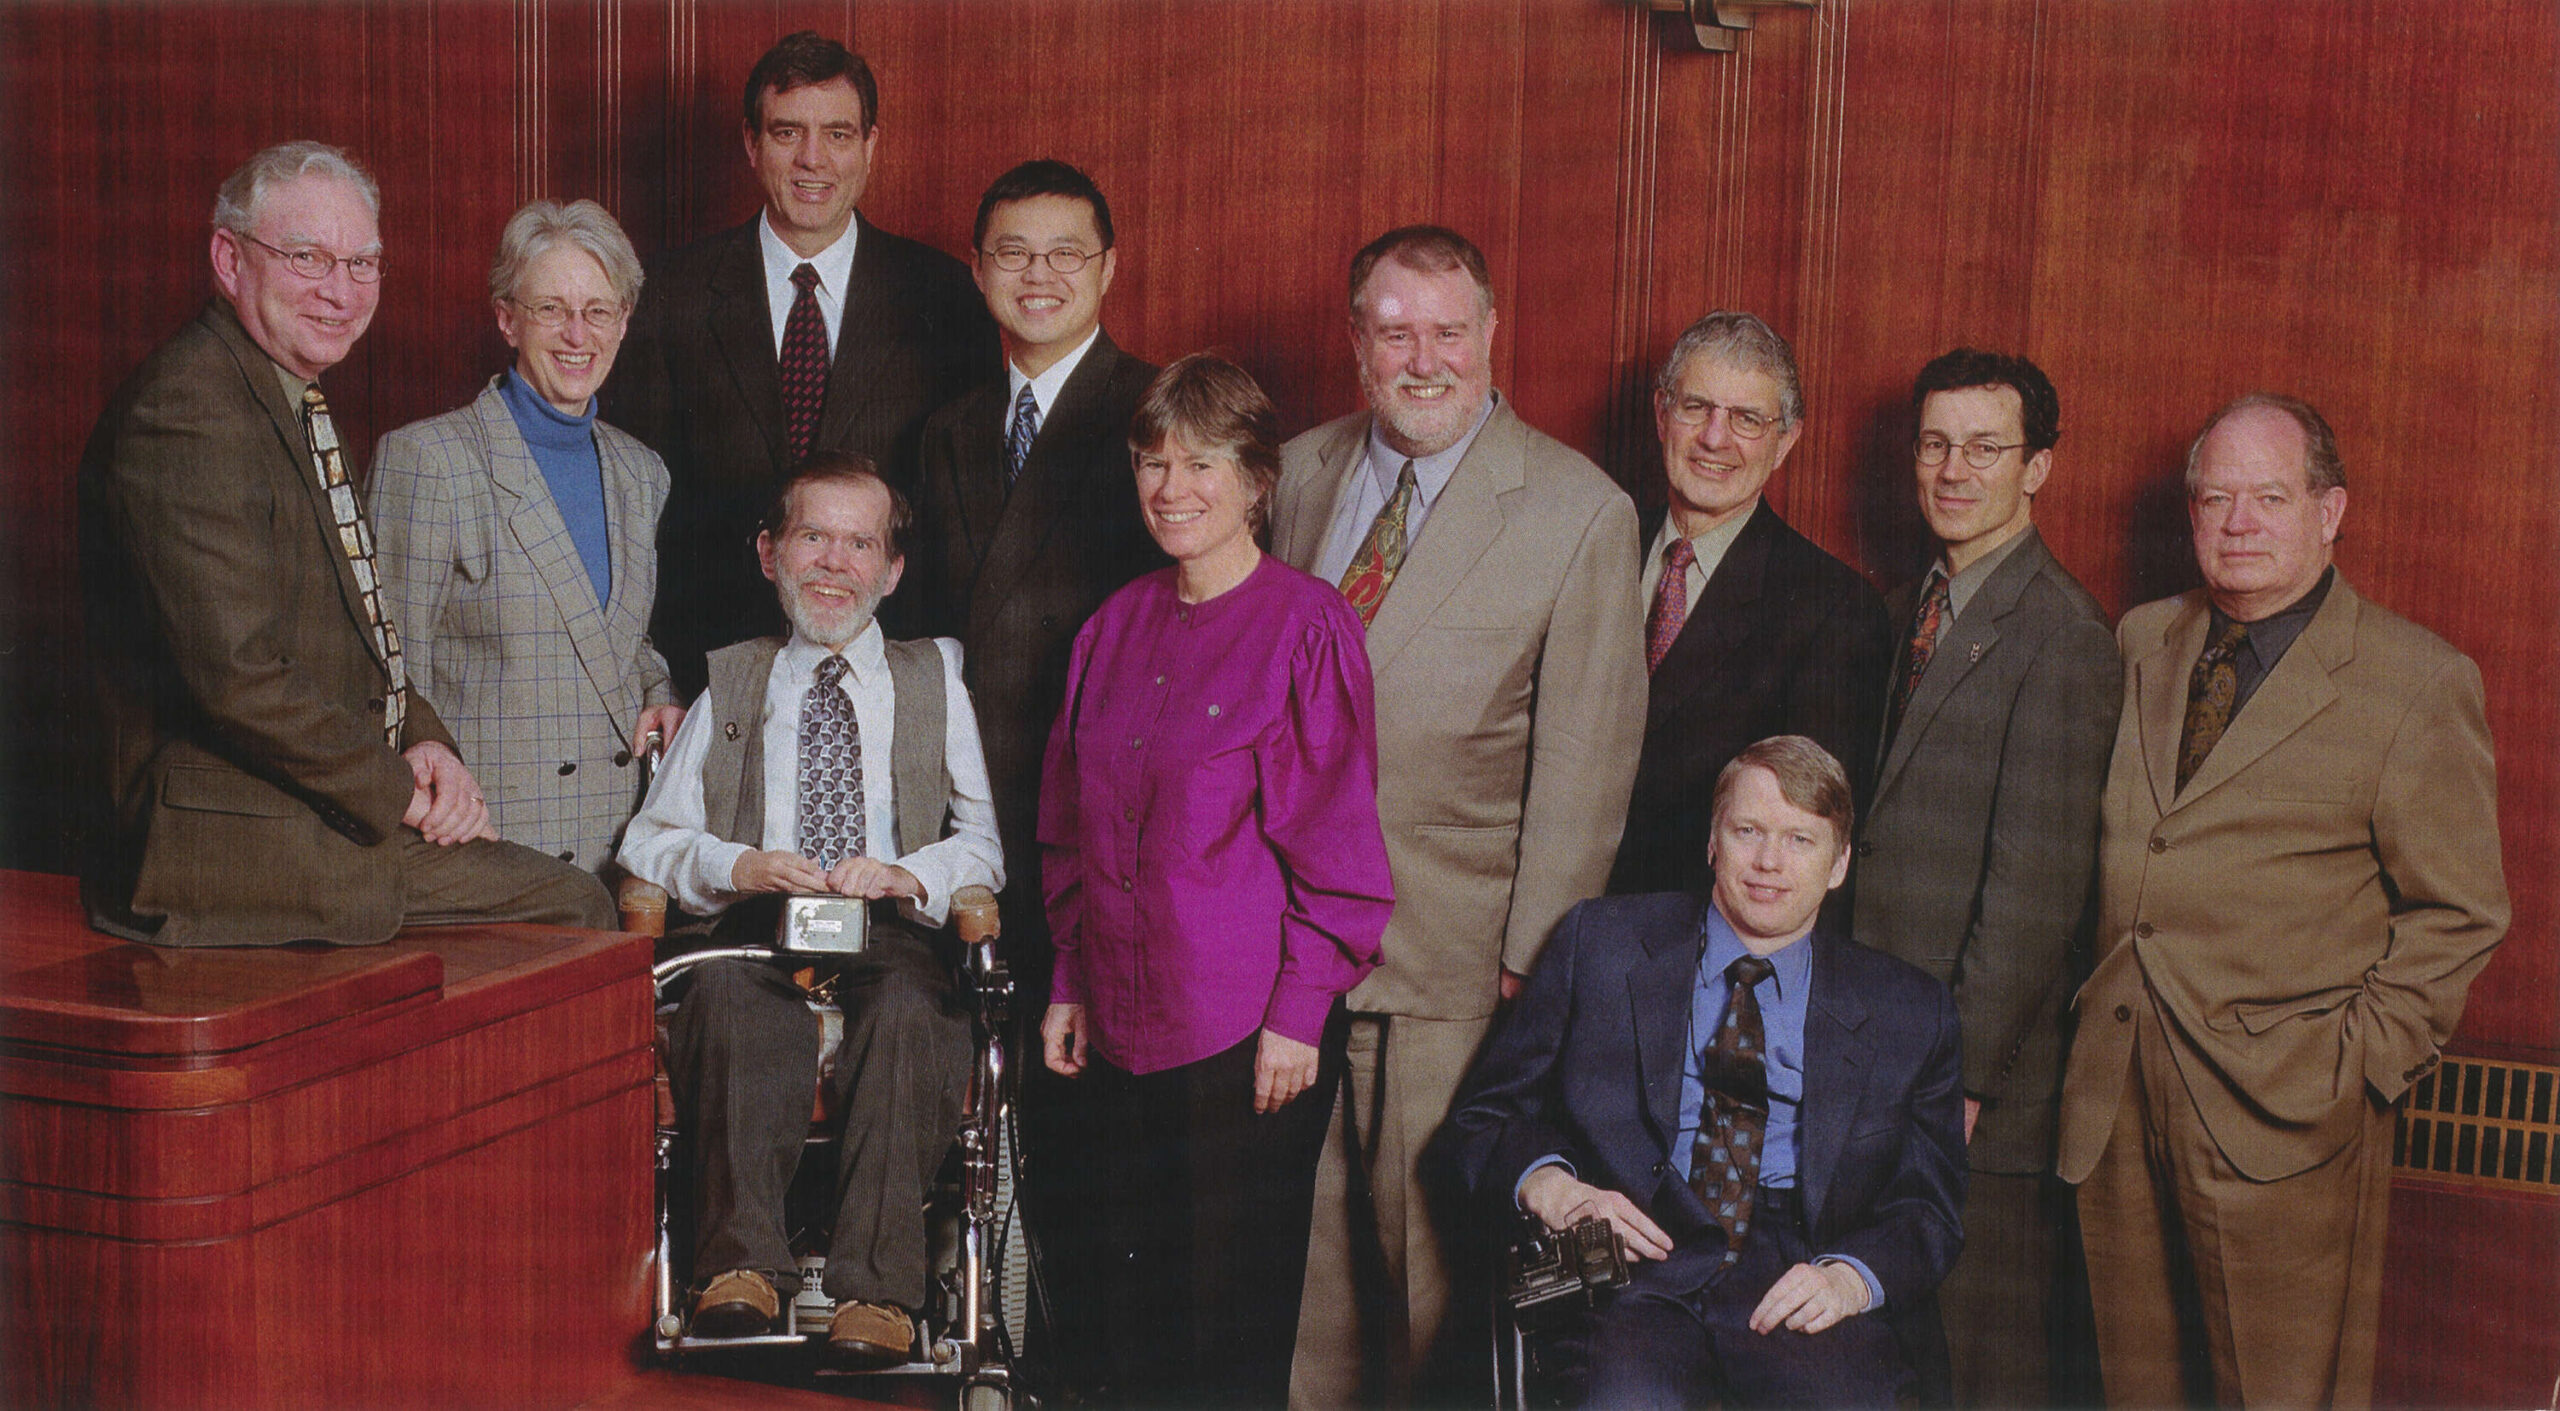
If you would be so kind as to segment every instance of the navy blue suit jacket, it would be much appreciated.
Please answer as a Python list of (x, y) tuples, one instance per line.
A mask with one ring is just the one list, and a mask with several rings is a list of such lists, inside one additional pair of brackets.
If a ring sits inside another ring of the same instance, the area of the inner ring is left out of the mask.
[[(1517, 1000), (1461, 1088), (1442, 1139), (1470, 1191), (1507, 1209), (1520, 1176), (1543, 1157), (1562, 1156), (1588, 1184), (1628, 1194), (1680, 1245), (1722, 1238), (1671, 1160), (1706, 902), (1687, 893), (1654, 893), (1587, 900), (1566, 914)], [(1960, 1250), (1964, 1170), (1958, 1021), (1947, 987), (1899, 960), (1818, 931), (1799, 943), (1815, 946), (1805, 1034), (1805, 1093), (1798, 1117), (1798, 1184), (1813, 1250), (1862, 1260), (1884, 1289), (1886, 1314), (1935, 1310), (1932, 1295)]]

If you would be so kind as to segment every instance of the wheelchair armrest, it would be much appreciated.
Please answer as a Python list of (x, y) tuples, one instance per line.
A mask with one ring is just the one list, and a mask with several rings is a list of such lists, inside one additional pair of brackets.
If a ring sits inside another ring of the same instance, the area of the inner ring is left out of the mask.
[(994, 890), (982, 885), (968, 885), (953, 892), (950, 914), (956, 933), (963, 942), (973, 946), (997, 940), (1001, 930), (1000, 911)]
[(618, 883), (616, 900), (623, 930), (657, 938), (664, 937), (669, 897), (663, 888), (636, 877), (626, 876)]

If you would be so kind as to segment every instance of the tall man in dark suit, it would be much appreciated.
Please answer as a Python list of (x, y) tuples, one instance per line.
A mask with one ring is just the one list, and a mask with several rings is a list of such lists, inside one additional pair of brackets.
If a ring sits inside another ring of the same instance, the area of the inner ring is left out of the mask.
[(1787, 525), (1764, 500), (1764, 490), (1800, 437), (1805, 411), (1796, 362), (1786, 340), (1752, 314), (1717, 310), (1682, 334), (1660, 372), (1653, 401), (1669, 494), (1664, 517), (1647, 525), (1643, 592), (1651, 682), (1641, 759), (1610, 891), (1704, 890), (1709, 788), (1727, 761), (1749, 742), (1789, 732), (1809, 736), (1849, 767), (1857, 800), (1864, 802), (1893, 635), (1876, 592), (1856, 572)]
[(2435, 635), (2361, 597), (2330, 562), (2348, 498), (2334, 434), (2316, 409), (2295, 398), (2252, 393), (2221, 410), (2190, 447), (2186, 477), (2193, 544), (2205, 587), (2131, 610), (2118, 628), (2126, 694), (2101, 810), (2099, 962), (2074, 1001), (2078, 1017), (2064, 1088), (2057, 1172), (2077, 1185), (2106, 1396), (2112, 1404), (2368, 1405), (2371, 1391), (2397, 1102), (2433, 1067), (2510, 915), (2500, 853), (2494, 758), (2478, 667)]
[(604, 392), (606, 418), (640, 437), (667, 462), (671, 486), (660, 530), (659, 591), (652, 635), (687, 697), (703, 688), (706, 652), (741, 638), (780, 632), (784, 623), (750, 553), (764, 507), (788, 471), (816, 449), (869, 455), (903, 493), (913, 488), (916, 440), (929, 413), (995, 370), (995, 339), (963, 265), (943, 253), (873, 227), (857, 214), (880, 141), (877, 83), (863, 58), (807, 30), (784, 38), (759, 60), (745, 83), (743, 141), (767, 201), (757, 218), (654, 259), (617, 366)]
[(1632, 503), (1589, 459), (1529, 427), (1492, 388), (1493, 291), (1482, 253), (1456, 231), (1423, 225), (1388, 231), (1353, 257), (1349, 332), (1369, 408), (1306, 432), (1287, 444), (1271, 525), (1276, 555), (1343, 588), (1364, 619), (1376, 687), (1381, 807), (1397, 898), (1378, 967), (1347, 998), (1345, 1082), (1321, 1164), (1291, 1389), (1293, 1407), (1340, 1408), (1375, 1394), (1400, 1404), (1437, 1354), (1453, 1303), (1449, 1263), (1419, 1162), (1501, 1001), (1516, 991), (1558, 917), (1605, 882), (1635, 760), (1643, 686)]
[(1594, 1314), (1591, 1406), (1892, 1406), (1915, 1380), (1903, 1341), (1936, 1337), (1932, 1292), (1963, 1244), (1958, 1026), (1947, 989), (1907, 965), (1814, 928), (1825, 895), (1847, 876), (1854, 809), (1845, 769), (1810, 739), (1789, 735), (1748, 745), (1720, 773), (1712, 793), (1711, 894), (1664, 893), (1595, 899), (1569, 912), (1453, 1108), (1446, 1142), (1470, 1188), (1496, 1208), (1516, 1204), (1556, 1231), (1593, 1216), (1609, 1219), (1636, 1260), (1631, 1280)]
[(2098, 805), (2121, 698), (2121, 670), (2102, 609), (2045, 547), (2032, 521), (2058, 438), (2059, 401), (2048, 378), (2027, 358), (1960, 348), (1929, 362), (1913, 384), (1917, 501), (1941, 548), (1928, 573), (1888, 598), (1888, 613), (1908, 631), (1892, 680), (1874, 795), (1858, 844), (1854, 936), (1951, 984), (1963, 1023), (1967, 1188), (1965, 1251), (1942, 1290), (1957, 1404), (2000, 1407), (2057, 1404), (2047, 1368), (2057, 1215), (2069, 1195), (2050, 1175), (2060, 1072), (2060, 1009), (2095, 864)]
[[(1010, 883), (1003, 895), (1004, 936), (1025, 994), (1046, 994), (1050, 962), (1035, 835), (1043, 752), (1062, 702), (1070, 648), (1083, 623), (1111, 592), (1164, 561), (1139, 512), (1127, 435), (1132, 413), (1158, 369), (1120, 350), (1101, 326), (1102, 304), (1116, 273), (1117, 247), (1108, 201), (1086, 174), (1063, 162), (1037, 159), (1007, 171), (983, 195), (975, 222), (976, 279), (1006, 348), (1006, 373), (940, 410), (927, 423), (921, 443), (916, 550), (909, 582), (927, 632), (961, 639), (991, 779)], [(1073, 1169), (1074, 1088), (1034, 1063), (1023, 1105), (1026, 1151), (1051, 1178), (1026, 1191), (1032, 1225), (1046, 1254), (1056, 1353), (1077, 1377), (1076, 1355), (1103, 1345), (1083, 1321), (1099, 1311), (1099, 1299), (1081, 1293), (1096, 1254), (1088, 1246), (1091, 1200)]]
[(82, 581), (106, 756), (103, 801), (84, 868), (84, 900), (99, 930), (166, 945), (257, 945), (312, 939), (359, 944), (386, 941), (403, 923), (517, 919), (601, 928), (614, 923), (603, 887), (581, 870), (495, 837), (481, 791), (431, 705), (412, 688), (376, 582), (372, 535), (317, 379), (351, 352), (376, 309), (384, 266), (374, 180), (336, 147), (294, 141), (257, 153), (222, 185), (210, 250), (218, 296), (132, 375), (109, 403), (86, 450), (79, 486)]

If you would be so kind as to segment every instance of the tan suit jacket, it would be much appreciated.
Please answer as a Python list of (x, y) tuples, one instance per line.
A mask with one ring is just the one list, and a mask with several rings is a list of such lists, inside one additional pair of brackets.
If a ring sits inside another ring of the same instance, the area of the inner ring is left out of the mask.
[(595, 872), (609, 860), (617, 836), (638, 803), (639, 779), (630, 732), (644, 706), (675, 703), (667, 665), (644, 634), (656, 588), (656, 535), (668, 482), (664, 464), (635, 438), (598, 420), (592, 429), (603, 480), (611, 571), (609, 601), (601, 604), (547, 481), (495, 382), (465, 407), (394, 430), (377, 447), (368, 493), (387, 605), (402, 632), (409, 676), (441, 709), (486, 795), (492, 823), (502, 837)]
[[(1554, 924), (1572, 904), (1603, 890), (1617, 848), (1641, 744), (1646, 696), (1635, 511), (1626, 495), (1582, 455), (1529, 427), (1500, 402), (1431, 509), (1367, 635), (1376, 686), (1381, 806), (1398, 903), (1383, 940), (1383, 963), (1348, 998), (1351, 1009), (1438, 1019), (1484, 1018), (1497, 1004), (1500, 968), (1529, 972)], [(1274, 552), (1306, 570), (1320, 552), (1337, 505), (1361, 464), (1372, 417), (1364, 411), (1311, 430), (1287, 444), (1272, 519)]]
[[(94, 824), (83, 885), (92, 920), (102, 931), (168, 945), (269, 944), (306, 937), (362, 944), (387, 939), (402, 922), (412, 769), (384, 740), (382, 698), (388, 681), (296, 407), (288, 403), (276, 367), (219, 298), (146, 360), (109, 403), (86, 450), (79, 487), (82, 578), (111, 813)], [(401, 746), (452, 741), (422, 692), (412, 689)]]
[(2427, 631), (2363, 599), (2340, 576), (2310, 623), (2239, 713), (2183, 792), (2174, 787), (2190, 675), (2208, 634), (2209, 604), (2201, 590), (2135, 608), (2118, 627), (2127, 691), (2101, 814), (2099, 963), (2075, 1001), (2079, 1026), (2065, 1084), (2058, 1172), (2072, 1182), (2087, 1178), (2106, 1144), (2124, 1087), (2140, 1007), (2157, 995), (2174, 1057), (2211, 1137), (2242, 1175), (2263, 1182), (2302, 1172), (2336, 1152), (2363, 1128), (2372, 1102), (2390, 1103), (2434, 1067), (2461, 1014), (2467, 987), (2509, 924), (2497, 821), (2495, 770), (2479, 672), (2470, 660)]

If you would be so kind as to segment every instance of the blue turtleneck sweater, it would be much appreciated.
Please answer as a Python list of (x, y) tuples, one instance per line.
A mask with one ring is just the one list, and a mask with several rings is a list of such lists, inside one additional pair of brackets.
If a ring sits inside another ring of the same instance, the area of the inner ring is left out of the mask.
[(573, 417), (562, 413), (533, 390), (511, 369), (502, 378), (501, 395), (538, 465), (593, 586), (599, 611), (609, 602), (612, 581), (607, 516), (600, 462), (594, 435), (594, 403), (592, 398), (585, 414)]

